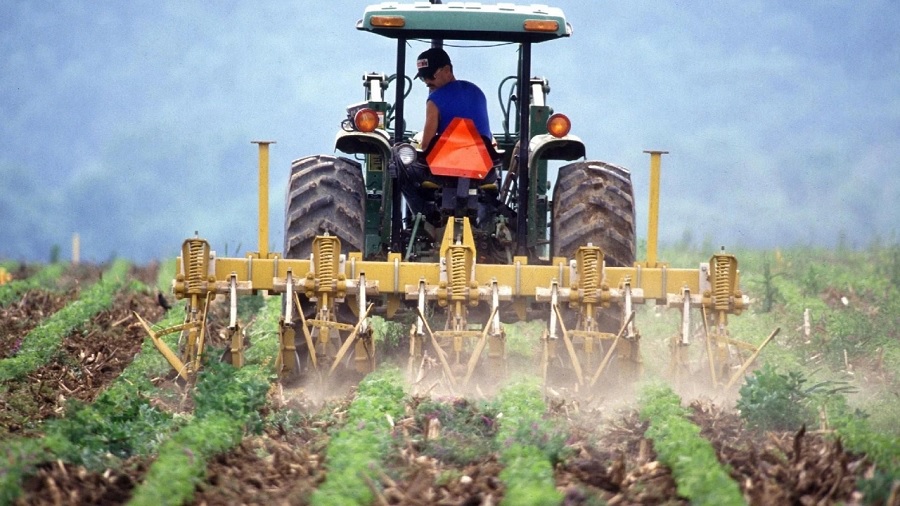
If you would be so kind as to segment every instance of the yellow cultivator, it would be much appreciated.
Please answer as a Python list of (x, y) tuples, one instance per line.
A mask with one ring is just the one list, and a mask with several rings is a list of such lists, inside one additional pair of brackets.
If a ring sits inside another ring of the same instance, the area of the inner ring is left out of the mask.
[[(626, 267), (605, 267), (603, 250), (590, 244), (578, 248), (573, 259), (557, 257), (545, 265), (532, 265), (525, 256), (515, 256), (509, 265), (479, 264), (468, 218), (451, 219), (445, 228), (438, 262), (405, 262), (399, 253), (388, 255), (386, 260), (364, 260), (358, 251), (344, 256), (339, 238), (327, 235), (316, 236), (309, 259), (286, 259), (272, 253), (251, 253), (243, 258), (219, 258), (204, 239), (194, 237), (184, 242), (173, 287), (176, 298), (187, 300), (187, 317), (183, 324), (156, 332), (142, 320), (155, 345), (185, 380), (198, 370), (204, 349), (208, 308), (218, 294), (229, 300), (231, 341), (225, 357), (236, 366), (243, 366), (244, 340), (237, 319), (237, 297), (263, 292), (284, 297), (280, 337), (276, 368), (286, 377), (308, 368), (317, 377), (331, 374), (349, 360), (356, 371), (367, 372), (375, 366), (375, 350), (369, 318), (375, 308), (388, 319), (401, 310), (412, 310), (416, 316), (410, 332), (409, 367), (412, 379), (424, 373), (422, 363), (431, 356), (449, 387), (469, 383), (478, 368), (492, 378), (502, 376), (507, 358), (501, 314), (516, 319), (539, 318), (548, 323), (542, 341), (541, 375), (546, 379), (554, 367), (571, 371), (578, 388), (601, 388), (614, 363), (616, 380), (637, 378), (641, 370), (640, 336), (635, 319), (635, 306), (650, 302), (679, 310), (683, 314), (677, 337), (671, 340), (672, 373), (683, 374), (690, 366), (686, 351), (692, 339), (691, 315), (698, 310), (705, 329), (705, 346), (711, 383), (731, 387), (762, 348), (732, 339), (728, 332), (728, 316), (739, 314), (748, 306), (749, 298), (740, 291), (737, 258), (721, 252), (695, 269), (675, 269), (656, 261), (655, 237), (648, 241), (648, 260)], [(181, 353), (176, 355), (159, 337), (174, 332), (182, 332)], [(611, 332), (601, 330), (599, 322), (604, 313), (618, 314), (619, 330)], [(659, 153), (652, 153), (651, 195), (658, 194)], [(356, 316), (356, 322), (340, 321), (341, 306), (350, 308)], [(656, 206), (651, 204), (649, 231), (656, 229)], [(260, 156), (260, 175), (268, 172), (267, 157)], [(443, 321), (443, 328), (433, 331), (429, 320)], [(266, 213), (261, 213), (260, 230), (268, 228)], [(744, 360), (734, 350), (748, 350), (752, 355)], [(487, 315), (486, 319), (472, 322), (472, 315)]]

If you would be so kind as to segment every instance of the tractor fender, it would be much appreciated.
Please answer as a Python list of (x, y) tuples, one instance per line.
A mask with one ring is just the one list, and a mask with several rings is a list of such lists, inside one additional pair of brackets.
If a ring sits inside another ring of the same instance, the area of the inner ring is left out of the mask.
[(388, 135), (386, 131), (379, 129), (372, 132), (348, 131), (343, 131), (338, 132), (335, 142), (335, 149), (347, 154), (378, 154), (383, 155), (385, 159), (389, 159), (391, 149)]
[(529, 166), (532, 166), (541, 160), (561, 160), (570, 161), (585, 157), (586, 152), (585, 145), (579, 137), (572, 135), (567, 135), (561, 138), (555, 137), (549, 134), (541, 134), (533, 137), (530, 142), (529, 147), (530, 156), (529, 161)]

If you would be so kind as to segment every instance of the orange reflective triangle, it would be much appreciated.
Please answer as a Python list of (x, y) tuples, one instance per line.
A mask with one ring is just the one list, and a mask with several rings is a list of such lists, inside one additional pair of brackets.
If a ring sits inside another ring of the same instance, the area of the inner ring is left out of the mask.
[(467, 118), (454, 118), (438, 139), (436, 144), (427, 157), (430, 170), (433, 174), (441, 176), (466, 177), (476, 179), (483, 179), (491, 169), (493, 164), (484, 142), (472, 120)]

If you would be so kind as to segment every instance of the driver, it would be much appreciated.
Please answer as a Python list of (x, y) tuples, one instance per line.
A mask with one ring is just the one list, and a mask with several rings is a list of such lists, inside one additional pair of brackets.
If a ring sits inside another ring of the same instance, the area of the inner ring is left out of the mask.
[(421, 149), (426, 152), (436, 137), (442, 133), (454, 118), (460, 117), (472, 120), (481, 136), (490, 141), (492, 136), (488, 118), (487, 105), (485, 95), (478, 86), (468, 81), (456, 79), (453, 72), (453, 66), (447, 53), (441, 47), (433, 47), (419, 54), (416, 62), (417, 68), (416, 78), (422, 79), (430, 91), (426, 103), (426, 112)]

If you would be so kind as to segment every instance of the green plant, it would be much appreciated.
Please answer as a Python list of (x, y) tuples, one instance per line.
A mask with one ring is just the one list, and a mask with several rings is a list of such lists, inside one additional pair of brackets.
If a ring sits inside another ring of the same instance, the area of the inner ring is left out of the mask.
[(714, 449), (709, 441), (700, 436), (700, 428), (689, 420), (687, 410), (681, 406), (680, 398), (667, 386), (652, 385), (642, 389), (640, 404), (640, 419), (650, 423), (645, 435), (651, 439), (660, 461), (671, 469), (677, 486), (678, 494), (690, 500), (692, 504), (725, 505), (742, 505), (744, 501), (739, 488), (719, 462)]
[(553, 475), (553, 464), (561, 459), (567, 434), (556, 424), (544, 419), (546, 408), (540, 389), (536, 381), (522, 378), (501, 391), (496, 402), (500, 427), (496, 436), (500, 450), (500, 461), (505, 465), (499, 476), (507, 487), (501, 504), (518, 505), (558, 504), (563, 496), (556, 490)]
[(194, 418), (160, 446), (159, 455), (149, 470), (144, 482), (136, 489), (132, 504), (141, 505), (154, 505), (181, 504), (192, 497), (196, 486), (204, 476), (208, 460), (213, 456), (223, 452), (239, 444), (246, 430), (261, 430), (262, 424), (258, 411), (263, 406), (270, 379), (267, 370), (256, 365), (249, 365), (238, 370), (227, 364), (207, 361), (199, 375), (194, 396), (195, 408)]
[(15, 300), (19, 298), (26, 292), (36, 288), (47, 287), (51, 287), (56, 280), (61, 276), (64, 271), (64, 265), (60, 264), (51, 264), (44, 267), (39, 271), (33, 275), (25, 279), (15, 279), (7, 283), (0, 286), (0, 307), (6, 306)]
[(390, 446), (391, 436), (391, 426), (389, 420), (398, 418), (403, 412), (405, 394), (402, 387), (402, 376), (397, 368), (382, 368), (368, 375), (360, 384), (355, 397), (349, 408), (346, 424), (335, 432), (326, 450), (326, 464), (328, 471), (326, 480), (311, 497), (312, 505), (328, 505), (343, 506), (352, 504), (369, 505), (375, 498), (367, 484), (375, 479), (379, 464), (384, 458)]
[(762, 272), (762, 280), (760, 284), (762, 293), (762, 307), (757, 310), (760, 312), (767, 313), (771, 311), (777, 302), (782, 300), (780, 292), (775, 283), (775, 278), (780, 275), (772, 272), (771, 263), (768, 256), (763, 259)]
[(463, 465), (484, 458), (496, 449), (494, 444), (485, 444), (484, 441), (492, 441), (497, 429), (496, 412), (488, 405), (478, 406), (463, 398), (458, 398), (451, 401), (427, 399), (419, 403), (416, 409), (415, 416), (419, 426), (426, 427), (431, 420), (437, 420), (441, 423), (440, 438), (423, 442), (423, 453), (447, 463)]
[(60, 347), (63, 338), (74, 330), (82, 327), (96, 314), (112, 305), (115, 292), (124, 285), (129, 265), (124, 261), (117, 261), (103, 274), (102, 279), (81, 293), (79, 298), (48, 318), (39, 326), (31, 331), (24, 339), (17, 355), (0, 361), (0, 382), (23, 376), (49, 361)]
[(885, 503), (890, 493), (893, 482), (900, 480), (900, 439), (893, 435), (874, 430), (870, 424), (868, 415), (860, 410), (850, 408), (844, 396), (836, 395), (830, 397), (825, 404), (826, 414), (832, 427), (846, 448), (864, 455), (877, 466), (873, 475), (860, 481), (858, 487), (866, 494), (866, 503)]
[(818, 409), (829, 396), (839, 393), (852, 392), (853, 388), (842, 382), (826, 381), (807, 386), (807, 379), (802, 372), (796, 371), (781, 373), (770, 364), (766, 364), (755, 372), (746, 381), (739, 391), (740, 397), (736, 405), (742, 417), (750, 426), (763, 430), (798, 430), (801, 426), (814, 424), (817, 418)]
[(379, 316), (373, 316), (370, 320), (376, 346), (388, 349), (397, 349), (407, 336), (408, 328), (404, 323), (385, 319)]

